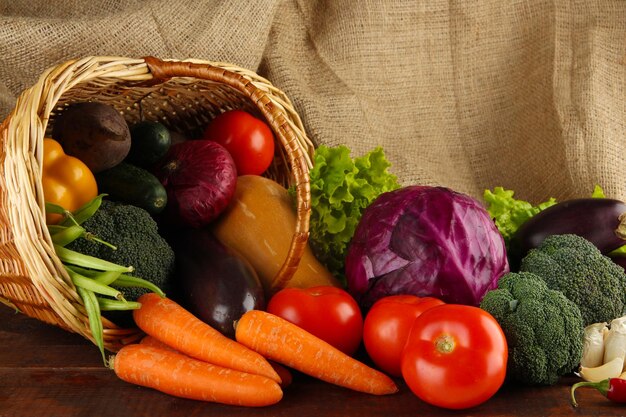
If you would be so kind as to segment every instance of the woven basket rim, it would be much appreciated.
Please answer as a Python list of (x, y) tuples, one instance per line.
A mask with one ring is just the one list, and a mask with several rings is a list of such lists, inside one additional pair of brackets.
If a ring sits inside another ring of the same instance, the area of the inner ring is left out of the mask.
[[(87, 82), (140, 83), (159, 85), (171, 79), (184, 78), (192, 83), (201, 80), (209, 80), (231, 86), (250, 99), (266, 119), (284, 149), (296, 191), (298, 220), (288, 255), (277, 277), (277, 286), (284, 285), (296, 269), (308, 238), (310, 207), (310, 194), (308, 172), (312, 165), (313, 144), (306, 134), (302, 121), (287, 95), (268, 80), (249, 70), (235, 64), (197, 59), (159, 59), (154, 57), (134, 58), (115, 56), (90, 56), (63, 62), (44, 71), (36, 83), (21, 93), (14, 108), (0, 126), (0, 204), (0, 224), (0, 249), (9, 248), (0, 252), (0, 267), (0, 302), (15, 307), (34, 306), (35, 310), (24, 309), (23, 313), (80, 334), (93, 342), (84, 306), (63, 266), (55, 254), (45, 221), (40, 168), (43, 155), (42, 143), (50, 117), (64, 93), (74, 88), (79, 88)], [(102, 317), (105, 329), (105, 347), (113, 351), (138, 337), (137, 329), (121, 328)], [(18, 294), (12, 298), (3, 293), (3, 280), (9, 276), (16, 282), (28, 278), (35, 294)]]

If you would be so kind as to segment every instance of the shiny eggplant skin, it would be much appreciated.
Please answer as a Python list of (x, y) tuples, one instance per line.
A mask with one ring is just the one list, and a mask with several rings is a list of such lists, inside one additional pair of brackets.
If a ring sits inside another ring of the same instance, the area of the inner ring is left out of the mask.
[(626, 211), (626, 204), (619, 200), (604, 198), (583, 198), (563, 201), (552, 206), (538, 213), (523, 224), (513, 236), (509, 242), (508, 255), (512, 271), (518, 270), (521, 260), (529, 250), (538, 246), (548, 235), (565, 234), (575, 234), (585, 238), (593, 243), (604, 255), (626, 243), (626, 236), (623, 230), (626, 225), (626, 219), (623, 215)]
[(224, 245), (206, 228), (179, 231), (173, 243), (176, 256), (176, 283), (178, 287), (179, 302), (197, 317), (230, 338), (235, 338), (234, 323), (246, 312), (253, 309), (264, 310), (266, 305), (262, 284), (252, 266), (241, 256), (230, 248)]

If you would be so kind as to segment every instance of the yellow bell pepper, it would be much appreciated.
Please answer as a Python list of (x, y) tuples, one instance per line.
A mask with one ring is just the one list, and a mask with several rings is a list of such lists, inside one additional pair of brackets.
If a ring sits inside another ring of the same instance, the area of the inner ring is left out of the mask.
[[(45, 201), (59, 205), (70, 211), (74, 211), (98, 195), (97, 183), (91, 170), (79, 159), (66, 154), (58, 142), (50, 138), (44, 138), (44, 146), (42, 183)], [(46, 220), (48, 224), (58, 223), (62, 218), (59, 214), (46, 214)]]

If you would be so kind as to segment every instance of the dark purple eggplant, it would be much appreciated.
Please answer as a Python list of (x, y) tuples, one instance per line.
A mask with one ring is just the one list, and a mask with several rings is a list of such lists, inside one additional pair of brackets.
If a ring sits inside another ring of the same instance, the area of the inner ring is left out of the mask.
[(208, 228), (180, 230), (173, 241), (176, 258), (176, 280), (179, 303), (197, 317), (230, 338), (234, 338), (234, 323), (246, 312), (253, 309), (264, 310), (266, 306), (263, 287), (256, 273), (246, 259), (216, 239)]
[(604, 254), (608, 253), (626, 243), (626, 204), (619, 200), (603, 198), (583, 198), (563, 201), (552, 206), (538, 213), (523, 224), (513, 236), (509, 243), (508, 254), (511, 270), (518, 270), (522, 258), (526, 255), (529, 250), (538, 246), (548, 235), (565, 234), (576, 234), (590, 241)]

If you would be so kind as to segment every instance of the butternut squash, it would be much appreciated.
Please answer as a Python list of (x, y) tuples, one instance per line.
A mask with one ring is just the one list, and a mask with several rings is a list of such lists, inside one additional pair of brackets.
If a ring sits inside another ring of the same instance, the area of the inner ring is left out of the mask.
[[(235, 194), (229, 208), (214, 222), (213, 231), (215, 235), (222, 243), (238, 252), (253, 266), (263, 285), (266, 295), (270, 296), (280, 288), (273, 285), (276, 276), (286, 259), (296, 225), (296, 213), (290, 196), (286, 188), (271, 179), (254, 175), (243, 175), (238, 177)], [(307, 245), (296, 272), (286, 286), (304, 288), (319, 285), (340, 285), (336, 278), (316, 259), (308, 245)]]

